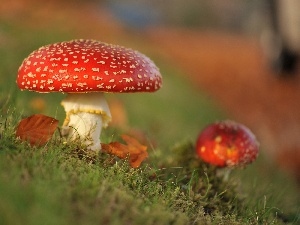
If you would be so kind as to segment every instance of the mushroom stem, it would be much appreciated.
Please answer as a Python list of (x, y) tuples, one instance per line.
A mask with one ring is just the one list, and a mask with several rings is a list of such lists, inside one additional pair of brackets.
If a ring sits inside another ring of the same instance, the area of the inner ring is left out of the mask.
[(101, 149), (100, 135), (102, 128), (107, 126), (111, 119), (110, 111), (107, 103), (104, 97), (103, 93), (91, 92), (93, 93), (82, 93), (74, 94), (76, 93), (69, 94), (61, 103), (64, 108), (66, 112), (66, 118), (63, 125), (63, 130), (65, 131), (65, 135), (71, 140), (79, 139), (83, 141), (87, 145), (88, 149), (96, 151)]

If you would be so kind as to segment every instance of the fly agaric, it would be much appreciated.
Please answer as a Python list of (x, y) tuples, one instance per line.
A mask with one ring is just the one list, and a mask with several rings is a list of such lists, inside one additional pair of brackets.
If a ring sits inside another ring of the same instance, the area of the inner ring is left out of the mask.
[(68, 93), (66, 97), (61, 103), (66, 112), (66, 118), (63, 125), (69, 139), (81, 138), (90, 150), (101, 150), (100, 136), (102, 127), (106, 127), (111, 120), (111, 114), (107, 103), (102, 93), (107, 92), (129, 93), (138, 92), (153, 92), (159, 89), (162, 84), (162, 78), (158, 68), (155, 65), (148, 57), (134, 50), (93, 40), (86, 40), (80, 39), (46, 45), (31, 53), (22, 63), (18, 71), (17, 84), (21, 90), (28, 90), (42, 93), (55, 92)]
[(252, 162), (255, 160), (258, 154), (259, 145), (254, 135), (248, 128), (241, 124), (236, 122), (230, 121), (221, 121), (223, 122), (218, 122), (208, 125), (200, 134), (197, 140), (196, 147), (196, 151), (199, 157), (203, 159), (206, 162), (219, 167), (226, 167), (243, 166)]

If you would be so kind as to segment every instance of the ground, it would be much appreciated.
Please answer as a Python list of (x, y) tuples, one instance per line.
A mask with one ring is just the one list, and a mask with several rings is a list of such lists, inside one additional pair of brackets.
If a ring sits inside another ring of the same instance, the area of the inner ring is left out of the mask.
[[(151, 50), (159, 53), (173, 61), (184, 71), (184, 76), (193, 81), (195, 87), (211, 96), (217, 103), (227, 111), (229, 118), (234, 119), (250, 127), (257, 136), (266, 155), (283, 168), (300, 179), (300, 140), (298, 136), (300, 129), (300, 76), (295, 76), (289, 79), (278, 79), (267, 67), (262, 51), (258, 42), (255, 38), (216, 31), (190, 30), (179, 28), (153, 28), (141, 31), (133, 30), (123, 26), (121, 22), (116, 20), (109, 12), (97, 5), (82, 4), (78, 8), (79, 1), (71, 4), (67, 1), (50, 1), (46, 3), (33, 0), (29, 1), (18, 0), (16, 1), (8, 1), (0, 6), (0, 18), (8, 21), (12, 20), (27, 26), (46, 26), (50, 23), (62, 25), (67, 24), (69, 29), (73, 29), (79, 36), (73, 38), (92, 38), (113, 43), (126, 44), (128, 40)], [(8, 41), (0, 35), (0, 41)], [(136, 38), (137, 42), (131, 40)]]

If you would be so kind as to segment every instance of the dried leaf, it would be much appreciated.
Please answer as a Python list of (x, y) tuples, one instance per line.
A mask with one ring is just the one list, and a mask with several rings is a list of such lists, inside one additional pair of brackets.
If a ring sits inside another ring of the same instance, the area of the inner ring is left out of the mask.
[(128, 147), (130, 156), (129, 159), (130, 165), (134, 168), (136, 168), (140, 166), (144, 159), (148, 157), (147, 148), (148, 147), (141, 144), (135, 139), (127, 135), (121, 135), (122, 139), (126, 142)]
[(118, 142), (112, 142), (108, 144), (106, 144), (102, 143), (101, 146), (102, 146), (102, 150), (107, 153), (114, 155), (122, 159), (126, 158), (129, 154), (127, 147), (127, 146)]
[(129, 157), (129, 164), (130, 162), (131, 167), (136, 168), (140, 166), (140, 165), (144, 160), (144, 159), (148, 157), (147, 148), (148, 147), (141, 144), (135, 139), (127, 135), (121, 135), (122, 139), (126, 142), (126, 145), (118, 142), (112, 142), (108, 144), (101, 144), (102, 146), (103, 151), (116, 156), (122, 159)]
[(19, 125), (17, 127), (16, 133), (16, 137), (18, 137), (23, 141), (27, 141), (33, 146), (41, 146), (47, 143), (51, 138), (58, 125), (58, 120), (55, 119), (41, 114), (35, 114), (20, 121)]
[(122, 138), (127, 144), (130, 148), (130, 153), (138, 153), (147, 151), (147, 146), (145, 146), (141, 144), (135, 139), (134, 138), (124, 134), (120, 136), (122, 137)]

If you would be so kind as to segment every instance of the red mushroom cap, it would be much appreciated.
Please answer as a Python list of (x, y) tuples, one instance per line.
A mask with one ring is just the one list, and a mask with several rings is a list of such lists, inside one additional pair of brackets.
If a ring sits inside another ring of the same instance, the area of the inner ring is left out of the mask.
[(40, 48), (29, 55), (23, 62), (18, 71), (17, 83), (21, 91), (25, 89), (40, 92), (64, 92), (68, 93), (87, 92), (152, 92), (158, 90), (162, 84), (162, 78), (158, 69), (152, 61), (144, 55), (131, 49), (92, 40), (84, 40), (80, 39), (52, 44)]
[(206, 127), (200, 134), (197, 140), (196, 149), (197, 154), (201, 158), (206, 162), (220, 167), (231, 166), (242, 166), (250, 163), (254, 161), (258, 154), (259, 145), (254, 135), (248, 128), (241, 124), (231, 121), (225, 121), (221, 122), (214, 123)]

